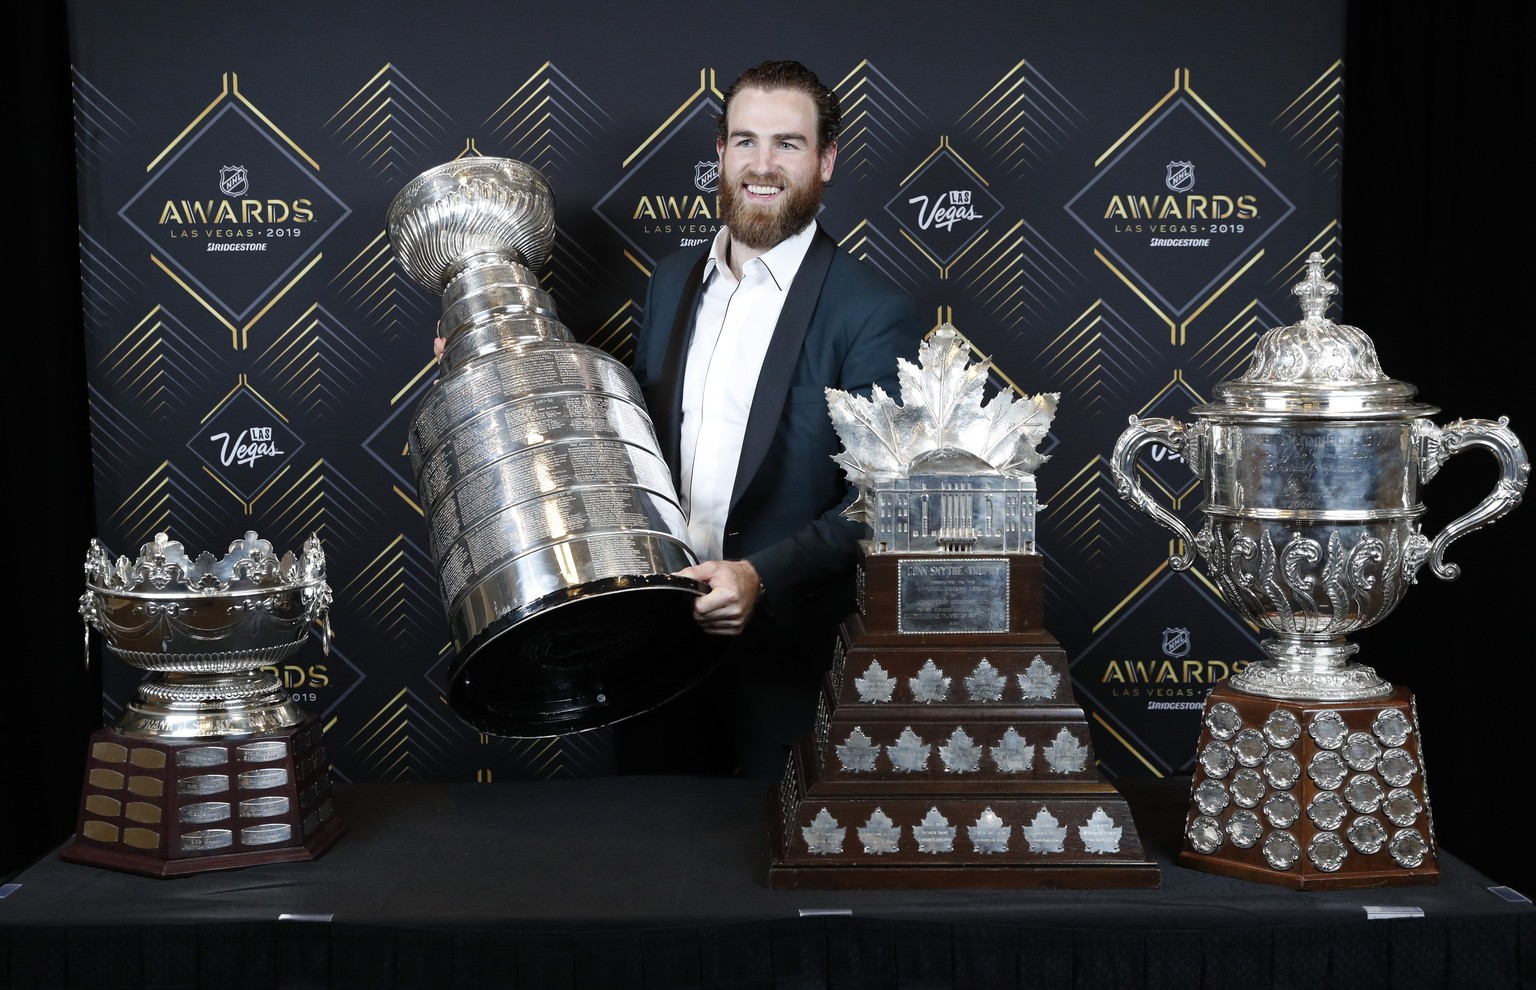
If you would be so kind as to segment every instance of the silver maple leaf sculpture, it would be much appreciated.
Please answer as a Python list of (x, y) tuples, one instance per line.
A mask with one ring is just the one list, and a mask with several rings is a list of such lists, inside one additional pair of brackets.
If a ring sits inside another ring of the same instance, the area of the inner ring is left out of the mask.
[(933, 463), (936, 457), (968, 455), (976, 469), (1006, 477), (1029, 477), (1049, 458), (1036, 450), (1050, 428), (1061, 393), (1046, 393), (1020, 397), (1008, 390), (985, 400), (984, 389), (990, 362), (971, 361), (973, 349), (952, 325), (946, 323), (933, 330), (919, 347), (919, 366), (898, 358), (901, 399), (899, 405), (877, 384), (868, 399), (829, 387), (826, 391), (829, 413), (844, 449), (833, 457), (861, 494), (843, 515), (874, 527), (865, 493), (878, 484), (907, 477), (917, 463)]

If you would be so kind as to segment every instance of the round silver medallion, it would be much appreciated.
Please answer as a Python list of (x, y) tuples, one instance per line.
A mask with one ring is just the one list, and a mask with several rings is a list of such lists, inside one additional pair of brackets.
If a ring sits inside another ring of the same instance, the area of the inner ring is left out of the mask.
[(1283, 829), (1288, 828), (1298, 820), (1301, 814), (1301, 808), (1298, 800), (1290, 792), (1279, 792), (1271, 795), (1263, 804), (1263, 812), (1273, 827)]
[(1233, 801), (1242, 808), (1254, 808), (1263, 797), (1266, 790), (1262, 776), (1254, 769), (1241, 769), (1233, 775), (1230, 787)]
[(1207, 854), (1215, 852), (1223, 843), (1223, 833), (1219, 822), (1208, 816), (1197, 816), (1190, 822), (1186, 833), (1189, 843), (1196, 851)]
[(1230, 740), (1241, 727), (1242, 721), (1239, 713), (1235, 706), (1226, 702), (1221, 702), (1212, 706), (1206, 715), (1205, 722), (1210, 732), (1215, 738), (1223, 740)]
[(1390, 856), (1398, 865), (1406, 869), (1416, 868), (1422, 864), (1429, 851), (1428, 843), (1420, 833), (1411, 829), (1404, 829), (1393, 835), (1388, 846)]
[(1206, 815), (1216, 815), (1226, 808), (1230, 802), (1230, 797), (1225, 787), (1219, 781), (1207, 779), (1195, 787), (1193, 795), (1194, 802), (1200, 811)]
[(1245, 849), (1255, 846), (1263, 831), (1261, 821), (1257, 815), (1250, 811), (1241, 810), (1234, 813), (1228, 821), (1225, 832), (1235, 846)]
[(1338, 793), (1332, 791), (1320, 792), (1312, 798), (1307, 807), (1308, 818), (1320, 829), (1329, 830), (1337, 829), (1343, 822), (1346, 812), (1345, 803)]
[(1277, 709), (1266, 718), (1263, 729), (1265, 737), (1271, 745), (1282, 748), (1287, 748), (1294, 744), (1301, 734), (1300, 723), (1294, 713), (1287, 709)]
[(1351, 845), (1362, 854), (1371, 855), (1380, 851), (1387, 838), (1386, 830), (1379, 820), (1370, 816), (1364, 816), (1355, 820), (1346, 832)]
[(1412, 826), (1423, 809), (1420, 800), (1414, 792), (1406, 788), (1397, 788), (1388, 793), (1383, 806), (1383, 812), (1391, 823), (1400, 827)]
[(1265, 838), (1262, 845), (1263, 856), (1272, 868), (1279, 870), (1289, 870), (1298, 860), (1301, 852), (1299, 844), (1291, 833), (1284, 831), (1270, 832)]
[(1374, 768), (1382, 753), (1382, 748), (1373, 735), (1365, 732), (1357, 732), (1349, 735), (1341, 751), (1341, 755), (1350, 768), (1357, 771), (1368, 771)]
[(1338, 711), (1324, 710), (1315, 715), (1308, 726), (1308, 733), (1319, 746), (1331, 750), (1339, 748), (1348, 734), (1348, 729)]
[(1199, 758), (1199, 763), (1209, 776), (1218, 779), (1223, 778), (1234, 768), (1235, 760), (1229, 746), (1225, 742), (1214, 741), (1207, 744), (1201, 752)]
[(1269, 748), (1261, 732), (1257, 729), (1249, 728), (1238, 733), (1232, 745), (1234, 754), (1239, 763), (1246, 767), (1255, 767), (1261, 764), (1268, 752)]
[(1382, 710), (1372, 723), (1372, 731), (1383, 744), (1389, 747), (1400, 747), (1405, 743), (1411, 731), (1411, 723), (1401, 710), (1394, 708)]
[(1343, 790), (1343, 794), (1352, 809), (1361, 813), (1373, 813), (1379, 808), (1386, 795), (1385, 789), (1375, 776), (1362, 773), (1353, 776)]
[(1347, 771), (1344, 761), (1338, 753), (1326, 750), (1315, 753), (1308, 767), (1308, 776), (1318, 787), (1330, 790), (1338, 788), (1346, 777)]
[(1300, 776), (1300, 764), (1294, 755), (1287, 751), (1272, 751), (1266, 758), (1264, 764), (1264, 774), (1270, 785), (1280, 789), (1287, 789), (1293, 786)]
[(1335, 832), (1325, 832), (1319, 834), (1312, 839), (1308, 847), (1308, 858), (1316, 868), (1324, 872), (1334, 872), (1340, 869), (1347, 854), (1347, 848), (1343, 840)]
[(1384, 781), (1392, 787), (1403, 787), (1409, 784), (1417, 770), (1416, 763), (1411, 753), (1403, 749), (1390, 749), (1385, 752), (1381, 758), (1378, 769)]

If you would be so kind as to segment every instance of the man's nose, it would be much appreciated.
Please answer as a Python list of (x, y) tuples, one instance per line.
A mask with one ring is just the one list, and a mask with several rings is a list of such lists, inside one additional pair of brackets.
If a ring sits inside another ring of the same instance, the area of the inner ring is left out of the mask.
[(765, 173), (771, 172), (776, 169), (777, 158), (775, 149), (767, 145), (760, 145), (753, 149), (751, 163), (754, 170)]

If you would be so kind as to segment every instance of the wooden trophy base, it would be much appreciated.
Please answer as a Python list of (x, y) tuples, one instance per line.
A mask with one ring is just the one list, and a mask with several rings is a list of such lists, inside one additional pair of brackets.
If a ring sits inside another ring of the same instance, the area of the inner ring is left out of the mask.
[(320, 726), (311, 715), (297, 725), (274, 732), (208, 739), (149, 739), (129, 737), (109, 727), (92, 734), (76, 836), (59, 854), (67, 861), (156, 878), (318, 858), (347, 830), (345, 824), (333, 814), (331, 781)]
[(1401, 686), (1381, 698), (1346, 702), (1284, 701), (1248, 694), (1221, 681), (1206, 700), (1180, 862), (1190, 868), (1246, 880), (1303, 889), (1343, 889), (1435, 884), (1439, 879), (1431, 812), (1426, 792), (1413, 695)]
[[(813, 732), (800, 740), (774, 798), (770, 817), (771, 889), (1024, 888), (1153, 888), (1160, 883), (1158, 867), (1143, 850), (1125, 799), (1097, 772), (1087, 718), (1073, 699), (1065, 651), (1042, 627), (1041, 558), (1036, 555), (955, 554), (921, 557), (865, 554), (860, 565), (861, 610), (844, 619)], [(933, 587), (914, 580), (913, 568), (943, 568), (960, 581), (943, 587), (958, 600), (933, 607), (947, 614), (968, 595), (985, 593), (982, 622), (1002, 627), (958, 632), (903, 632), (903, 626), (924, 627), (924, 616), (911, 614), (915, 587), (931, 594)], [(985, 587), (967, 587), (969, 569)]]

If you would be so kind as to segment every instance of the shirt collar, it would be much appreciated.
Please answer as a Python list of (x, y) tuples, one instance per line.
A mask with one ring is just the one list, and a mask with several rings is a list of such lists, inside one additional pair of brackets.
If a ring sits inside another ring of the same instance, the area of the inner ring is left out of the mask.
[[(804, 228), (753, 259), (753, 262), (761, 262), (780, 292), (786, 291), (804, 259), (813, 240), (816, 224), (814, 220)], [(703, 271), (703, 281), (706, 285), (717, 269), (729, 270), (724, 260), (730, 236), (728, 228), (722, 227), (713, 240), (708, 260)]]

